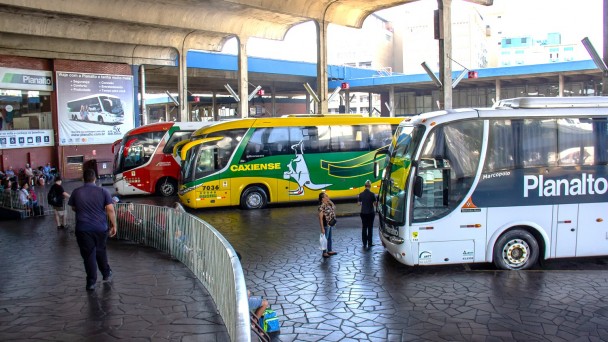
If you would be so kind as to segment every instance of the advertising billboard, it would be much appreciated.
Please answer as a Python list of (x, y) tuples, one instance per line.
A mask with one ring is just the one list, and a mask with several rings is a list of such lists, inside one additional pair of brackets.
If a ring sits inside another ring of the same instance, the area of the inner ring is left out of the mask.
[(110, 144), (122, 137), (124, 133), (134, 127), (133, 75), (117, 75), (68, 72), (57, 71), (56, 76), (59, 136), (59, 145), (68, 145)]

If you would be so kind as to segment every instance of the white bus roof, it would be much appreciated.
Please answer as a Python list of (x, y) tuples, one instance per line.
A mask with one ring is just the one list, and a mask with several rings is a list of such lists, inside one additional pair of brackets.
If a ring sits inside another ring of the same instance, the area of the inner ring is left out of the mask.
[[(412, 125), (423, 124), (429, 126), (437, 124), (476, 117), (483, 118), (502, 118), (507, 119), (511, 118), (538, 117), (578, 117), (601, 116), (608, 116), (608, 97), (592, 96), (594, 97), (536, 97), (518, 98), (502, 100), (494, 107), (490, 108), (466, 108), (429, 112), (410, 117), (406, 117), (402, 123), (406, 125)], [(544, 109), (551, 109), (551, 111), (543, 110)]]
[(574, 108), (597, 107), (608, 107), (608, 97), (590, 96), (584, 97), (525, 97), (501, 100), (493, 108), (518, 108), (527, 109), (550, 108)]

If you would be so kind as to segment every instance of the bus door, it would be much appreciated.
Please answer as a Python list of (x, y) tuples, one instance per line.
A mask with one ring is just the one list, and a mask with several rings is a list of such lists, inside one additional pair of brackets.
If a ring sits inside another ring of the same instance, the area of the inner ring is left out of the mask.
[[(417, 187), (422, 189), (418, 194), (413, 196), (413, 217), (409, 237), (412, 241), (414, 264), (439, 264), (464, 263), (484, 260), (485, 256), (486, 218), (487, 208), (476, 208), (470, 199), (465, 200), (464, 196), (468, 190), (463, 188), (457, 189), (457, 180), (453, 180), (453, 172), (447, 160), (434, 160), (419, 162), (420, 169), (416, 177)], [(468, 182), (469, 188), (472, 182)]]
[(557, 218), (554, 222), (554, 226), (553, 228), (556, 233), (555, 242), (555, 258), (566, 257), (573, 257), (577, 255), (577, 235), (580, 236), (577, 231), (578, 215), (579, 204), (562, 204), (560, 205), (556, 205), (557, 211)]
[(470, 198), (471, 190), (477, 175), (481, 153), (483, 126), (482, 121), (461, 121), (438, 127), (428, 135), (424, 145), (413, 176), (412, 216), (409, 234), (412, 244), (412, 255), (414, 264), (434, 264), (465, 263), (485, 260), (486, 244), (486, 222), (487, 208), (477, 208)]
[(582, 203), (578, 204), (579, 209), (578, 222), (578, 230), (576, 242), (576, 256), (589, 256), (604, 255), (608, 254), (608, 221), (606, 218), (606, 202), (601, 203)]

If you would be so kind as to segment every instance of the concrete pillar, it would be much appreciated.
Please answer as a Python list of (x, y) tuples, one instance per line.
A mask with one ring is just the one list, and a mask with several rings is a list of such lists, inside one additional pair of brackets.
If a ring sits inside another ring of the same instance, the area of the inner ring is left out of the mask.
[(306, 113), (304, 114), (309, 114), (311, 113), (311, 109), (310, 105), (311, 97), (308, 93), (307, 91), (306, 96)]
[(389, 102), (388, 104), (390, 108), (388, 109), (390, 110), (389, 115), (391, 117), (395, 117), (395, 91), (394, 86), (390, 86), (389, 89)]
[(451, 61), (449, 57), (452, 53), (451, 17), (451, 8), (452, 0), (438, 0), (439, 18), (439, 53), (440, 75), (440, 80), (442, 84), (441, 94), (442, 108), (440, 109), (452, 109), (452, 72)]
[(247, 44), (248, 38), (244, 37), (237, 37), (239, 47), (238, 58), (238, 69), (237, 73), (238, 81), (238, 93), (240, 100), (238, 104), (238, 113), (241, 118), (246, 118), (249, 116), (248, 99), (249, 92), (248, 89), (249, 82), (248, 81), (248, 74), (247, 51)]
[[(185, 45), (183, 45), (180, 51), (179, 56), (179, 73), (178, 77), (179, 113), (178, 121), (183, 122), (187, 122), (189, 117), (188, 99), (187, 80), (187, 49)], [(171, 117), (165, 119), (167, 120), (171, 120)]]
[(141, 120), (141, 124), (144, 125), (148, 123), (147, 110), (146, 111), (145, 96), (146, 92), (145, 73), (145, 69), (144, 65), (140, 65), (139, 70), (139, 76), (140, 86), (139, 90), (140, 96), (140, 108)]
[(501, 83), (500, 79), (496, 79), (495, 82), (495, 93), (496, 91), (495, 97), (496, 95), (495, 101), (497, 102), (501, 100)]
[[(141, 81), (140, 83), (141, 76), (139, 72), (140, 66), (134, 65), (130, 66), (133, 77), (133, 85), (134, 87), (132, 97), (133, 95), (133, 107), (131, 115), (133, 116), (133, 122), (135, 127), (141, 126), (141, 119), (140, 115), (141, 111), (141, 104), (144, 101), (140, 101), (141, 85)], [(129, 113), (125, 113), (125, 115), (129, 115)]]
[(369, 92), (368, 95), (368, 114), (370, 117), (372, 116), (374, 107), (373, 106), (373, 93)]
[(275, 84), (273, 81), (270, 87), (271, 95), (271, 114), (270, 112), (271, 117), (275, 117), (277, 116), (276, 103), (276, 98), (275, 93), (276, 89)]
[(564, 90), (565, 86), (564, 75), (561, 73), (559, 73), (558, 76), (558, 95), (559, 97), (563, 97), (564, 95)]
[(317, 28), (317, 87), (316, 91), (320, 101), (316, 114), (325, 114), (329, 112), (328, 105), (328, 88), (327, 65), (327, 33), (328, 23), (324, 21), (322, 22), (316, 22)]

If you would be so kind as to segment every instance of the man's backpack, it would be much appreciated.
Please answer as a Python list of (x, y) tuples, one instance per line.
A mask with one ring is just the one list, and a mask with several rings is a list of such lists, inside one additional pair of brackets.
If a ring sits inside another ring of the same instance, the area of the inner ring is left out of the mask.
[(53, 187), (52, 186), (47, 195), (47, 201), (49, 205), (54, 206), (60, 206), (59, 199), (57, 196), (57, 193), (55, 188)]

